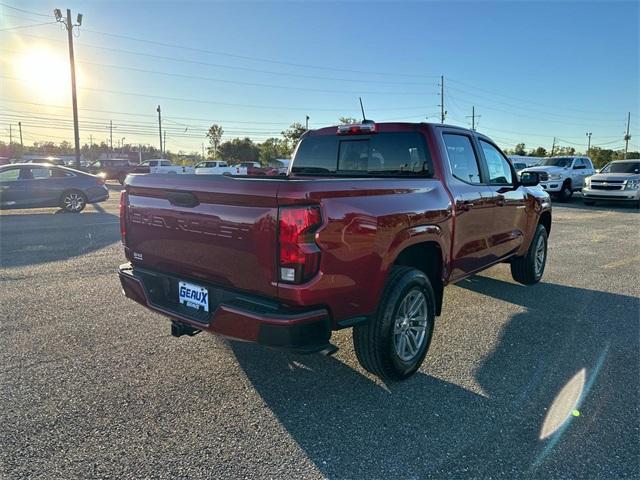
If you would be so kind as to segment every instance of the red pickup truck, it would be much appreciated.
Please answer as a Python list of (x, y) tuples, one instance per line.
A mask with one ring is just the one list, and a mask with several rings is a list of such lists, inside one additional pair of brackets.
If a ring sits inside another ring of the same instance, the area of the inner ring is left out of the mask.
[(309, 131), (300, 139), (288, 177), (239, 177), (188, 175), (129, 175), (120, 201), (121, 234), (128, 263), (118, 268), (124, 295), (172, 319), (172, 335), (193, 335), (203, 330), (227, 337), (305, 353), (336, 351), (330, 343), (331, 331), (352, 327), (355, 351), (363, 368), (386, 379), (402, 379), (414, 373), (422, 364), (431, 340), (435, 317), (441, 313), (444, 286), (501, 262), (509, 262), (514, 279), (524, 285), (539, 282), (545, 267), (548, 237), (551, 227), (551, 202), (534, 172), (518, 177), (508, 159), (488, 137), (467, 129), (439, 124), (365, 123)]

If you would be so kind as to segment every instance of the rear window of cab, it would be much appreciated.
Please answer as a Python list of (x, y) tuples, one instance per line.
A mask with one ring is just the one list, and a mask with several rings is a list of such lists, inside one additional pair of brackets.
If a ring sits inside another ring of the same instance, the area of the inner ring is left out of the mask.
[(292, 173), (299, 175), (392, 176), (432, 176), (433, 172), (431, 158), (422, 135), (417, 132), (383, 132), (369, 135), (345, 136), (340, 135), (310, 136), (302, 139), (293, 162)]

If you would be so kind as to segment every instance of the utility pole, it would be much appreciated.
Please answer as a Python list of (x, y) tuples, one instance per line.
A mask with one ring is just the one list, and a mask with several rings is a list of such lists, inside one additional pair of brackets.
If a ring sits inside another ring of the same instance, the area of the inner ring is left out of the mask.
[(628, 112), (627, 123), (626, 133), (624, 137), (625, 143), (625, 148), (624, 157), (625, 161), (627, 159), (628, 147), (628, 143), (631, 138), (630, 133), (629, 135), (630, 119), (630, 112)]
[(554, 137), (553, 140), (553, 142), (550, 156), (553, 156), (555, 149), (556, 137)]
[(111, 120), (110, 121), (110, 145), (111, 155), (113, 152), (113, 124)]
[(586, 156), (589, 156), (590, 148), (590, 144), (592, 132), (587, 132), (586, 135), (588, 138), (588, 144), (587, 149)]
[(309, 128), (308, 126), (310, 117), (307, 114), (306, 116), (306, 120), (305, 127), (308, 132)]
[(439, 105), (441, 108), (441, 123), (444, 123), (445, 119), (445, 116), (447, 112), (445, 111), (444, 92), (444, 77), (442, 74), (440, 85), (441, 89), (440, 94), (441, 100), (441, 104)]
[(157, 107), (159, 130), (160, 154), (161, 153), (162, 155), (163, 149), (162, 128), (161, 125), (161, 108), (159, 104)]
[(22, 131), (21, 122), (18, 122), (20, 138), (20, 142), (22, 149), (23, 147), (23, 142)]
[(122, 137), (121, 142), (121, 154), (125, 154), (124, 153), (125, 137)]
[(63, 18), (60, 9), (54, 9), (54, 14), (56, 21), (64, 24), (67, 30), (71, 77), (72, 101), (72, 106), (74, 122), (75, 152), (75, 162), (76, 168), (80, 168), (80, 142), (79, 133), (78, 114), (76, 86), (75, 63), (73, 41), (73, 27), (79, 27), (82, 23), (82, 14), (77, 15), (76, 24), (72, 24), (71, 14), (71, 10), (67, 9), (66, 19)]
[(465, 117), (467, 118), (471, 118), (472, 120), (472, 130), (476, 131), (475, 130), (475, 119), (481, 117), (481, 115), (475, 115), (475, 106), (472, 106), (472, 115), (470, 116)]

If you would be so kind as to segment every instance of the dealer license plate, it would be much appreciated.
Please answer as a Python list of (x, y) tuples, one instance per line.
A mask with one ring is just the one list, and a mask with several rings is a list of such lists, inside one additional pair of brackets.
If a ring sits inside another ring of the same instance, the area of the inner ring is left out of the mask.
[(209, 312), (209, 301), (208, 290), (204, 287), (194, 284), (182, 281), (179, 281), (179, 303), (198, 310), (202, 309), (207, 312)]

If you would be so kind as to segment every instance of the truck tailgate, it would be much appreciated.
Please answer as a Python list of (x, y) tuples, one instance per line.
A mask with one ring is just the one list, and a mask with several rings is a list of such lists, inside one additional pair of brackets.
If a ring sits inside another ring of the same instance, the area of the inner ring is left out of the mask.
[(278, 180), (268, 180), (219, 176), (162, 174), (164, 175), (130, 175), (127, 181), (126, 234), (126, 253), (132, 264), (194, 280), (201, 279), (206, 282), (272, 297), (277, 295), (275, 255), (277, 248), (276, 236)]

